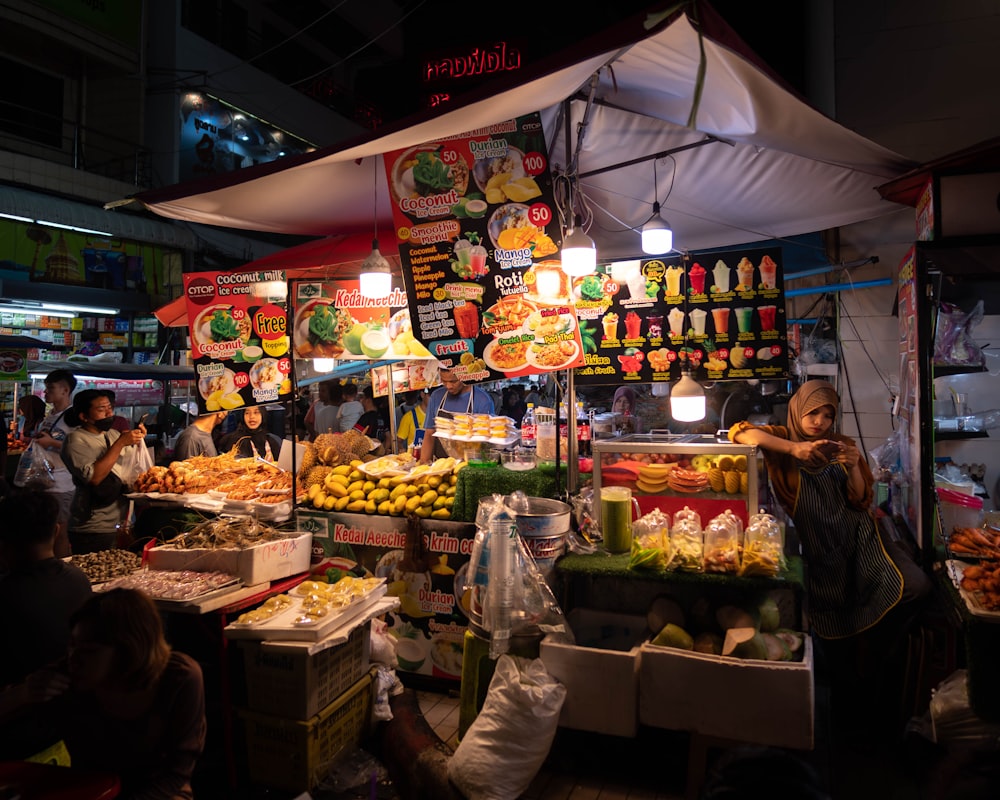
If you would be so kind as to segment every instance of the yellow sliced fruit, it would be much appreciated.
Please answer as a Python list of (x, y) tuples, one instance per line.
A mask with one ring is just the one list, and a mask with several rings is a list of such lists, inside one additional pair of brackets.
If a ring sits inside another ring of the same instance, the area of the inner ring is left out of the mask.
[(667, 484), (666, 482), (660, 483), (648, 483), (640, 478), (636, 482), (636, 486), (639, 490), (648, 494), (661, 494), (666, 490)]

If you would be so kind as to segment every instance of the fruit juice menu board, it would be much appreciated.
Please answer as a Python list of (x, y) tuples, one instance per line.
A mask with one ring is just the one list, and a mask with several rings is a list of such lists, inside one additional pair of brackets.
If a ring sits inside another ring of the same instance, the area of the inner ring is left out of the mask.
[(192, 352), (197, 377), (199, 414), (279, 401), (291, 395), (291, 359), (287, 322), (287, 285), (285, 272), (280, 269), (247, 272), (210, 272), (190, 273), (183, 276)]
[(585, 350), (585, 366), (576, 369), (575, 379), (584, 384), (674, 381), (680, 377), (682, 367), (688, 364), (695, 379), (771, 379), (788, 376), (788, 355), (780, 247), (753, 250), (704, 253), (697, 256), (616, 262), (574, 282), (573, 293)]
[(354, 278), (334, 281), (318, 282), (299, 281), (295, 285), (293, 302), (293, 348), (296, 357), (302, 359), (330, 358), (341, 360), (365, 360), (390, 359), (394, 360), (429, 359), (431, 354), (413, 334), (405, 291), (398, 285), (392, 286), (388, 297), (375, 299), (361, 296), (360, 281)]
[(557, 261), (559, 228), (540, 115), (535, 113), (447, 139), (385, 154), (385, 161), (413, 332), (435, 358), (449, 366), (467, 383), (573, 368), (585, 362), (570, 280)]

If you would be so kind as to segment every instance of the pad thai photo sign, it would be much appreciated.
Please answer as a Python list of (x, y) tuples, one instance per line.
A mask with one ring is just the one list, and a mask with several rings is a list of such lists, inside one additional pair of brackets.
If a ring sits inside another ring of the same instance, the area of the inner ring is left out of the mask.
[(287, 330), (287, 285), (285, 272), (280, 269), (248, 272), (210, 272), (190, 273), (183, 276), (192, 352), (197, 378), (197, 402), (200, 414), (280, 401), (292, 395), (290, 345)]
[(584, 354), (574, 306), (573, 286), (558, 262), (558, 220), (540, 114), (534, 113), (444, 140), (388, 153), (384, 157), (410, 315), (415, 334), (441, 364), (452, 367), (463, 381), (476, 382), (537, 374), (584, 365)]

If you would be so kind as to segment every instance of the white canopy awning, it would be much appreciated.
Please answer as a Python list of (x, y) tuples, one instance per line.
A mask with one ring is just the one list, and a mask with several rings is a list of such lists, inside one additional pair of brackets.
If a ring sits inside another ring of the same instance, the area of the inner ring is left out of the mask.
[[(290, 234), (321, 235), (371, 234), (375, 224), (373, 205), (374, 180), (379, 180), (377, 214), (379, 231), (393, 230), (390, 201), (380, 154), (461, 133), (541, 110), (552, 166), (565, 169), (577, 148), (578, 127), (589, 107), (577, 164), (579, 184), (594, 216), (589, 233), (596, 240), (601, 261), (640, 256), (638, 229), (649, 218), (655, 198), (653, 156), (673, 152), (676, 174), (661, 155), (657, 168), (662, 213), (674, 229), (676, 248), (698, 250), (777, 238), (841, 226), (891, 213), (900, 206), (882, 199), (875, 187), (913, 167), (913, 163), (837, 124), (804, 102), (757, 62), (708, 6), (698, 3), (699, 28), (686, 13), (667, 19), (635, 17), (593, 39), (575, 58), (560, 54), (514, 86), (499, 81), (462, 106), (430, 118), (425, 116), (357, 142), (203, 181), (140, 194), (136, 199), (159, 215), (212, 225)], [(704, 50), (704, 79), (698, 96), (702, 46)], [(591, 106), (587, 102), (595, 73), (598, 77)]]

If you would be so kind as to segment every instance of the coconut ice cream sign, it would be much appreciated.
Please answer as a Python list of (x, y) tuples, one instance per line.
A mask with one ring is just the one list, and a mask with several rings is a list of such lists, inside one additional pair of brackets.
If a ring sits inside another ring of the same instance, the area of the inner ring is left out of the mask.
[(418, 359), (429, 358), (431, 354), (414, 335), (410, 320), (405, 291), (400, 286), (393, 287), (387, 298), (374, 299), (361, 296), (358, 280), (341, 280), (328, 282), (301, 282), (296, 284), (294, 303), (293, 346), (296, 357), (306, 359), (325, 358), (343, 360)]
[(287, 328), (287, 285), (285, 272), (279, 269), (247, 272), (207, 272), (184, 274), (184, 289), (188, 316), (192, 354), (198, 379), (198, 404), (200, 413), (205, 413), (279, 401), (292, 394), (290, 344)]

